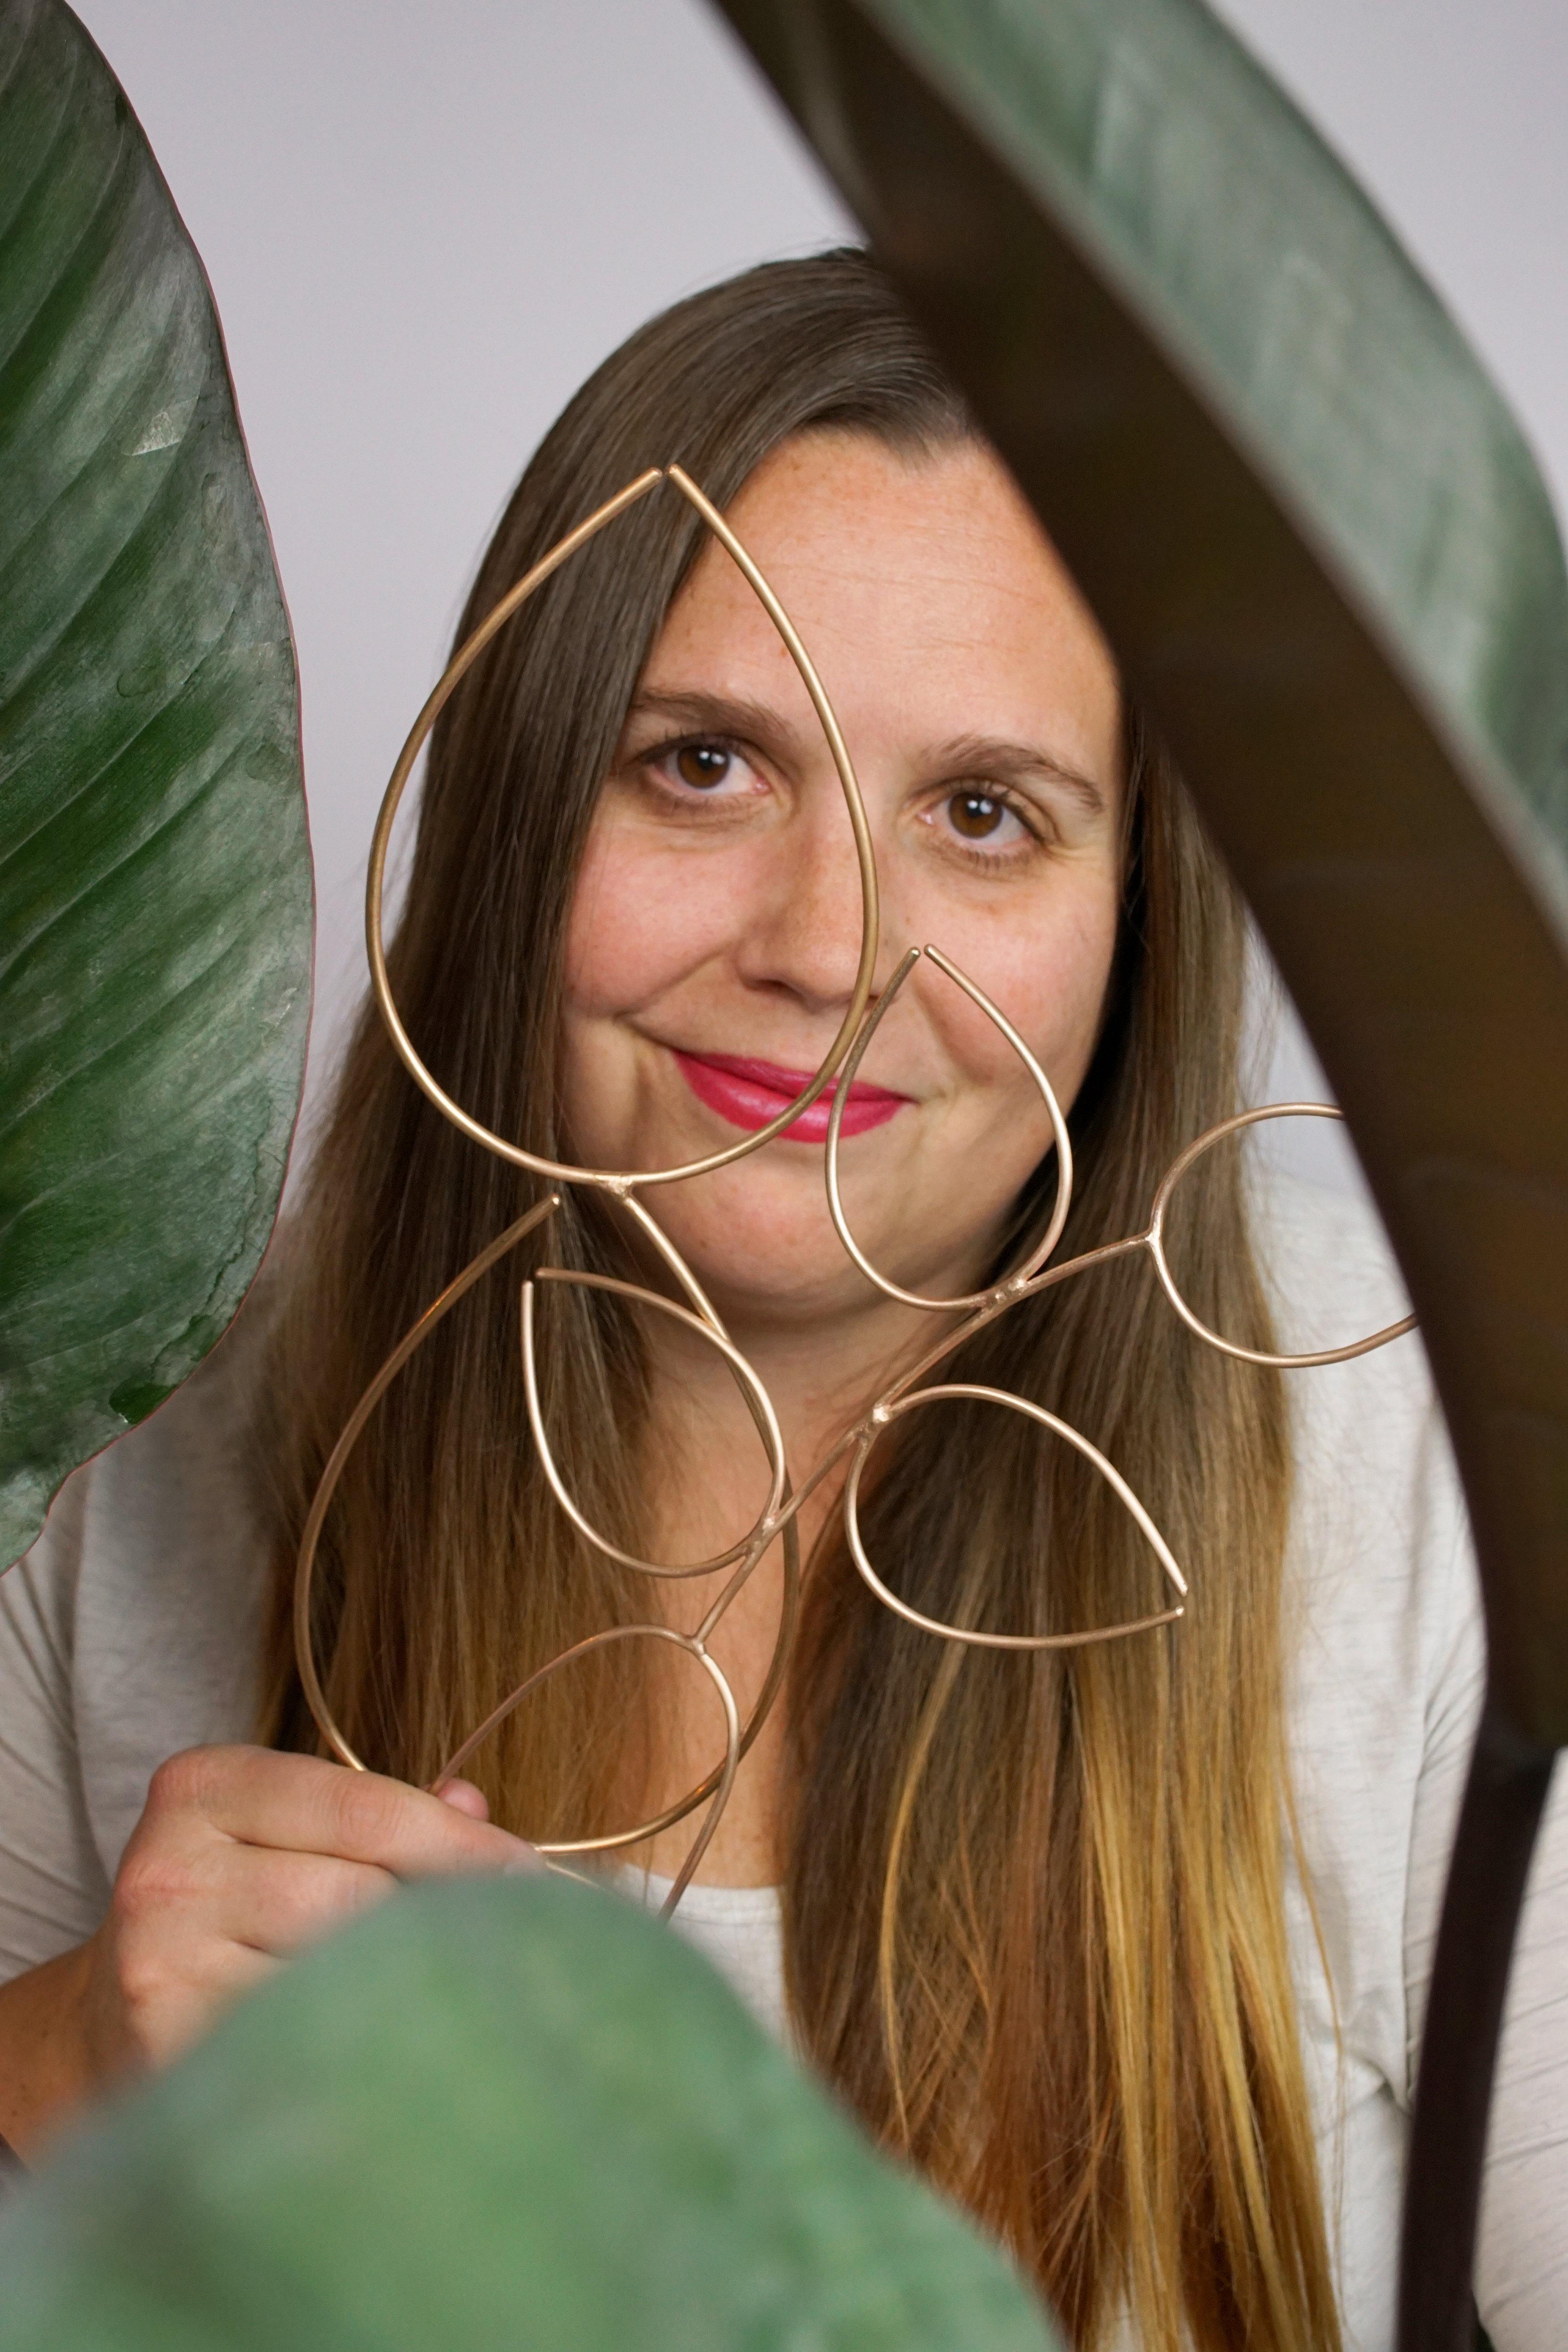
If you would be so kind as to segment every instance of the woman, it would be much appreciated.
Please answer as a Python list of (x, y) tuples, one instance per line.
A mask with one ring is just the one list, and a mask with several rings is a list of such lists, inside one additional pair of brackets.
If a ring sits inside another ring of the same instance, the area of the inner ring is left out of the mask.
[[(803, 1510), (804, 1614), (787, 1694), (752, 1748), (686, 1907), (690, 1928), (866, 2119), (1011, 2243), (1083, 2345), (1318, 2347), (1388, 2343), (1400, 2158), (1425, 1966), (1480, 1670), (1462, 1519), (1416, 1347), (1287, 1381), (1196, 1342), (1135, 1256), (1112, 1261), (993, 1324), (942, 1373), (1026, 1394), (1084, 1432), (1121, 1469), (1193, 1578), (1186, 1616), (1152, 1633), (1021, 1656), (938, 1643), (881, 1607), (848, 1565), (831, 1485)], [(2, 1586), (3, 1909), (16, 1977), (0, 1995), (0, 2128), (25, 2150), (98, 2081), (178, 2047), (287, 1952), (413, 1874), (523, 1865), (526, 1839), (581, 1834), (657, 1815), (714, 1763), (713, 1698), (645, 1641), (604, 1649), (510, 1717), (442, 1802), (417, 1790), (529, 1668), (608, 1624), (698, 1622), (716, 1580), (655, 1584), (580, 1541), (545, 1486), (525, 1433), (515, 1283), (530, 1262), (654, 1277), (622, 1218), (578, 1193), (416, 1355), (350, 1463), (324, 1539), (316, 1633), (330, 1706), (372, 1776), (322, 1761), (292, 1664), (287, 1594), (308, 1501), (355, 1398), (423, 1307), (538, 1192), (434, 1114), (368, 1011), (350, 1049), (297, 1226), (231, 1342), (155, 1423), (71, 1483), (35, 1554)], [(1122, 702), (1109, 654), (1049, 545), (869, 263), (844, 254), (771, 267), (685, 303), (633, 337), (574, 399), (526, 473), (476, 582), (463, 635), (549, 545), (641, 470), (679, 458), (747, 541), (813, 651), (856, 755), (883, 891), (882, 985), (904, 946), (934, 940), (1014, 1021), (1069, 1108), (1079, 1181), (1061, 1256), (1137, 1233), (1177, 1151), (1236, 1107), (1245, 940), (1241, 910), (1176, 779)], [(470, 1114), (539, 1152), (599, 1166), (664, 1167), (719, 1150), (783, 1109), (833, 1037), (853, 985), (862, 910), (847, 818), (828, 751), (786, 651), (731, 562), (667, 488), (643, 500), (545, 584), (473, 671), (435, 734), (392, 984), (423, 1060)], [(1084, 1633), (1161, 1608), (1159, 1564), (1110, 1489), (1020, 1415), (953, 1402), (908, 1416), (881, 1439), (861, 1515), (869, 1553), (915, 1607), (981, 1630)], [(953, 1297), (983, 1284), (1044, 1225), (1055, 1191), (1049, 1121), (1024, 1066), (978, 1009), (923, 962), (883, 1024), (844, 1112), (845, 1207), (870, 1259), (905, 1288)], [(651, 1202), (777, 1403), (790, 1463), (809, 1465), (934, 1336), (931, 1318), (872, 1291), (836, 1242), (823, 1201), (821, 1108), (758, 1155)], [(580, 1507), (627, 1546), (672, 1565), (722, 1552), (756, 1516), (764, 1468), (744, 1403), (713, 1353), (601, 1293), (551, 1286), (539, 1339), (545, 1415)], [(1565, 2042), (1544, 2001), (1568, 1905), (1548, 1858), (1520, 1967), (1535, 2021), (1506, 2050), (1480, 2285), (1500, 2352), (1544, 2347), (1568, 2270)], [(1273, 1306), (1319, 1346), (1390, 1320), (1386, 1276), (1349, 1214), (1273, 1196), (1264, 1287), (1235, 1161), (1214, 1152), (1183, 1186), (1179, 1252), (1186, 1296), (1212, 1328), (1267, 1348)], [(770, 1555), (723, 1622), (715, 1650), (747, 1712), (779, 1635), (780, 1563)], [(690, 1817), (633, 1857), (668, 1877), (690, 1843)]]

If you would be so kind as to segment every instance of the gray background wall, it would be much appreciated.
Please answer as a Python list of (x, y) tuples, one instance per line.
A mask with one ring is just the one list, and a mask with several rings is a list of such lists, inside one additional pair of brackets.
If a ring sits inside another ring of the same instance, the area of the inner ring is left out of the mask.
[[(320, 915), (310, 1096), (319, 1102), (346, 1013), (363, 987), (360, 900), (368, 831), (397, 747), (439, 666), (478, 549), (527, 454), (575, 384), (636, 322), (673, 298), (755, 259), (838, 240), (853, 229), (718, 20), (697, 0), (75, 0), (139, 111), (213, 280), (298, 636)], [(1226, 0), (1222, 12), (1281, 78), (1362, 177), (1471, 335), (1530, 432), (1560, 501), (1568, 487), (1568, 7), (1555, 0)], [(1303, 1042), (1287, 1021), (1275, 1053), (1271, 1093), (1321, 1092)], [(1324, 1124), (1299, 1122), (1298, 1165), (1343, 1182), (1354, 1177), (1323, 1143)]]

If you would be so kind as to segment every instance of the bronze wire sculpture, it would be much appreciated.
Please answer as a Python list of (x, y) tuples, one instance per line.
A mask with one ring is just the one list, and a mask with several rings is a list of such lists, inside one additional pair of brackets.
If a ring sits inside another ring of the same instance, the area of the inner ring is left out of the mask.
[[(1206, 1326), (1183, 1298), (1166, 1251), (1166, 1222), (1176, 1186), (1204, 1152), (1258, 1123), (1292, 1115), (1339, 1118), (1336, 1108), (1290, 1102), (1245, 1109), (1205, 1132), (1184, 1150), (1162, 1178), (1145, 1230), (1053, 1266), (1049, 1262), (1071, 1210), (1074, 1170), (1068, 1128), (1046, 1073), (1000, 1009), (935, 945), (909, 947), (875, 998), (872, 987), (880, 943), (877, 877), (870, 827), (848, 746), (810, 656), (774, 592), (729, 524), (678, 464), (646, 470), (567, 534), (512, 587), (460, 647), (424, 704), (393, 768), (372, 835), (366, 902), (367, 944), (374, 998), (401, 1060), (437, 1110), (476, 1145), (554, 1186), (589, 1185), (611, 1196), (635, 1222), (685, 1296), (686, 1306), (620, 1277), (544, 1267), (520, 1286), (520, 1343), (530, 1433), (555, 1499), (588, 1542), (627, 1568), (671, 1582), (733, 1570), (693, 1632), (659, 1621), (612, 1627), (557, 1654), (514, 1689), (445, 1760), (432, 1787), (455, 1777), (490, 1733), (546, 1679), (591, 1651), (622, 1640), (657, 1640), (674, 1645), (706, 1672), (723, 1710), (727, 1736), (723, 1761), (674, 1805), (625, 1830), (539, 1845), (548, 1860), (630, 1849), (707, 1806), (663, 1909), (666, 1918), (678, 1905), (713, 1837), (742, 1759), (781, 1690), (797, 1622), (800, 1567), (796, 1517), (803, 1503), (848, 1455), (841, 1505), (848, 1547), (857, 1571), (883, 1605), (936, 1639), (1014, 1652), (1069, 1648), (1147, 1632), (1182, 1617), (1188, 1585), (1158, 1528), (1114, 1465), (1081, 1433), (1027, 1397), (972, 1383), (918, 1384), (973, 1333), (1059, 1282), (1108, 1259), (1144, 1250), (1172, 1307), (1200, 1340), (1243, 1362), (1280, 1369), (1303, 1369), (1360, 1357), (1413, 1328), (1413, 1315), (1343, 1347), (1275, 1354), (1239, 1346)], [(382, 940), (383, 878), (392, 831), (413, 769), (440, 712), (476, 657), (543, 582), (601, 529), (666, 481), (685, 498), (749, 583), (790, 655), (824, 730), (851, 819), (863, 908), (860, 952), (852, 996), (828, 1054), (797, 1099), (763, 1129), (702, 1160), (657, 1171), (599, 1171), (548, 1160), (488, 1130), (455, 1103), (424, 1066), (402, 1023), (390, 986)], [(890, 1423), (923, 1406), (962, 1397), (1019, 1412), (1075, 1449), (1107, 1484), (1143, 1533), (1176, 1599), (1166, 1608), (1111, 1627), (1037, 1635), (967, 1629), (921, 1614), (889, 1588), (864, 1550), (857, 1508), (870, 1453)], [(1056, 1195), (1046, 1230), (1016, 1267), (985, 1289), (955, 1298), (927, 1297), (894, 1285), (869, 1262), (852, 1235), (841, 1196), (838, 1146), (847, 1090), (886, 1010), (923, 956), (994, 1022), (1027, 1067), (1049, 1114), (1056, 1153)], [(695, 1275), (637, 1196), (639, 1191), (709, 1172), (755, 1152), (779, 1135), (835, 1081), (823, 1160), (829, 1210), (841, 1244), (867, 1280), (892, 1300), (958, 1320), (791, 1486), (778, 1416), (764, 1384), (731, 1339)], [(610, 1542), (578, 1510), (554, 1459), (540, 1410), (535, 1351), (535, 1280), (603, 1288), (674, 1319), (719, 1352), (735, 1376), (764, 1446), (770, 1475), (768, 1500), (750, 1529), (723, 1553), (675, 1568), (638, 1558)], [(303, 1690), (328, 1749), (349, 1769), (367, 1769), (334, 1720), (315, 1664), (312, 1610), (314, 1569), (323, 1525), (341, 1471), (378, 1402), (416, 1349), (465, 1294), (560, 1204), (550, 1191), (468, 1263), (418, 1319), (367, 1387), (328, 1459), (301, 1536), (293, 1600), (296, 1650)], [(771, 1544), (783, 1538), (783, 1593), (779, 1633), (764, 1685), (744, 1726), (732, 1687), (706, 1644)]]

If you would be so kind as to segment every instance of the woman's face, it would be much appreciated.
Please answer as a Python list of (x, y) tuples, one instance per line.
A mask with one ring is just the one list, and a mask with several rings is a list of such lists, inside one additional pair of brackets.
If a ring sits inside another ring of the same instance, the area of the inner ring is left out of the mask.
[[(1121, 788), (1119, 698), (1109, 653), (1053, 551), (997, 460), (970, 444), (911, 459), (864, 436), (822, 432), (784, 444), (750, 478), (728, 516), (797, 626), (838, 713), (867, 803), (882, 891), (879, 988), (909, 945), (939, 946), (1009, 1016), (1070, 1106), (1091, 1063), (1118, 931)], [(569, 928), (564, 1105), (573, 1152), (587, 1164), (644, 1170), (693, 1160), (731, 1145), (782, 1110), (826, 1053), (852, 992), (861, 941), (861, 893), (849, 820), (829, 748), (790, 656), (731, 558), (710, 541), (655, 642), (593, 822)], [(850, 1225), (873, 1264), (906, 1288), (956, 1294), (981, 1280), (1019, 1193), (1051, 1143), (1047, 1113), (1029, 1076), (994, 1024), (923, 959), (876, 1032), (846, 1108), (840, 1163)], [(810, 1320), (874, 1297), (832, 1233), (822, 1182), (826, 1098), (784, 1136), (728, 1168), (643, 1196), (722, 1309), (740, 1323)]]

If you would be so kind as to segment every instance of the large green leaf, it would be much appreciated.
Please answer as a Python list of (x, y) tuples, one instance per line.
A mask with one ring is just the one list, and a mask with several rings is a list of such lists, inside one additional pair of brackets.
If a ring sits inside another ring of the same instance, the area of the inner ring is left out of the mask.
[(7, 588), (0, 612), (0, 1567), (27, 1543), (68, 1469), (154, 1408), (219, 1337), (246, 1291), (271, 1228), (297, 1108), (309, 998), (311, 884), (301, 784), (296, 674), (289, 633), (205, 278), (125, 98), (75, 17), (58, 0), (0, 0), (0, 553)]
[(562, 2352), (1051, 2352), (1051, 2328), (1005, 2262), (914, 2177), (878, 2157), (849, 2121), (761, 2032), (710, 1969), (670, 1934), (615, 1898), (543, 1874), (530, 1881), (449, 1886), (405, 1896), (308, 1958), (230, 2019), (211, 2041), (22, 2190), (0, 2231), (0, 2352), (453, 2352), (511, 2345)]
[(1568, 580), (1550, 502), (1517, 428), (1435, 298), (1333, 155), (1201, 0), (721, 0), (834, 175), (1052, 535), (1176, 755), (1259, 920), (1344, 1111), (1408, 1284), (1455, 1442), (1480, 1554), (1494, 1699), (1516, 1733), (1544, 1747), (1568, 1743)]
[(1492, 2064), (1512, 1935), (1556, 1749), (1568, 1742), (1568, 581), (1549, 499), (1515, 426), (1437, 303), (1331, 153), (1200, 0), (722, 0), (850, 199), (1068, 561), (1173, 747), (1277, 957), (1342, 1103), (1406, 1276), (1454, 1438), (1478, 1543), (1489, 1638), (1489, 1705), (1473, 1758), (1433, 1965), (1407, 2170), (1399, 2345), (1451, 2347), (1469, 2338), (1469, 2281)]
[(1126, 299), (1204, 390), (1239, 444), (1282, 489), (1310, 535), (1326, 546), (1394, 646), (1479, 751), (1480, 777), (1521, 791), (1542, 827), (1531, 845), (1560, 890), (1568, 870), (1568, 578), (1552, 499), (1513, 417), (1433, 291), (1364, 194), (1288, 97), (1201, 0), (1060, 0), (1021, 10), (993, 0), (868, 0), (868, 14), (917, 46), (926, 67), (982, 119), (1009, 161), (1093, 248)]

